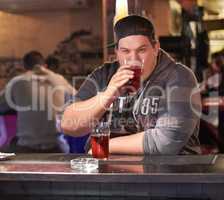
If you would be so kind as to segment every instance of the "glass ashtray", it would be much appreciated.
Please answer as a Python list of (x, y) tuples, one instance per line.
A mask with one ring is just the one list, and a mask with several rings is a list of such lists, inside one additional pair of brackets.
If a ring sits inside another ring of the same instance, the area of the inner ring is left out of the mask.
[(74, 170), (79, 171), (77, 172), (89, 173), (98, 172), (98, 168), (99, 162), (97, 159), (93, 158), (84, 158), (81, 157), (73, 159), (70, 161), (71, 168)]
[(14, 153), (6, 153), (0, 152), (0, 160), (6, 160), (10, 158), (11, 157), (17, 155)]

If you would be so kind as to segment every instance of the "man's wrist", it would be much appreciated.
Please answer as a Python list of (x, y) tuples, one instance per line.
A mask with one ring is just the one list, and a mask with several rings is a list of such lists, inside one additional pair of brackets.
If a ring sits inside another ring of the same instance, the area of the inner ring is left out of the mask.
[(106, 87), (108, 88), (104, 91), (104, 95), (113, 100), (117, 98), (119, 96), (119, 92), (117, 88), (113, 87)]
[(112, 91), (106, 90), (104, 92), (100, 92), (98, 95), (100, 103), (104, 106), (105, 109), (108, 109), (113, 102), (116, 98), (116, 97)]

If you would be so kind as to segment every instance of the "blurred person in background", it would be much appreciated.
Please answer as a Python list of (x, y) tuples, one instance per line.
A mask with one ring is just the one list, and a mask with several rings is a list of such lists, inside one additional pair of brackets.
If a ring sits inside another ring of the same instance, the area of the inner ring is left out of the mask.
[[(216, 151), (223, 153), (224, 151), (224, 126), (223, 122), (224, 118), (224, 114), (221, 103), (224, 95), (224, 54), (222, 50), (211, 55), (211, 62), (208, 68), (203, 71), (203, 81), (200, 85), (201, 94), (203, 99), (203, 106), (210, 102), (211, 106), (204, 106), (203, 113), (207, 116), (205, 121), (203, 118), (200, 125), (200, 132), (199, 137), (202, 144), (207, 144), (215, 146), (218, 150)], [(219, 106), (212, 106), (213, 103), (221, 105)]]
[(203, 71), (203, 81), (200, 86), (202, 92), (202, 96), (208, 96), (210, 92), (213, 92), (213, 97), (214, 96), (216, 91), (216, 96), (223, 96), (224, 88), (223, 84), (224, 70), (224, 54), (221, 50), (220, 52), (213, 53), (211, 56), (211, 62), (208, 68)]
[(8, 152), (31, 153), (49, 153), (62, 152), (58, 144), (56, 127), (55, 124), (55, 116), (56, 112), (60, 112), (64, 104), (64, 93), (66, 92), (71, 94), (75, 94), (75, 89), (60, 75), (55, 73), (48, 69), (44, 58), (40, 52), (36, 51), (32, 51), (25, 54), (23, 58), (24, 67), (26, 71), (25, 73), (10, 80), (6, 86), (1, 92), (0, 101), (0, 110), (4, 110), (8, 108), (15, 109), (17, 112), (17, 127), (16, 136), (10, 144), (1, 151)]

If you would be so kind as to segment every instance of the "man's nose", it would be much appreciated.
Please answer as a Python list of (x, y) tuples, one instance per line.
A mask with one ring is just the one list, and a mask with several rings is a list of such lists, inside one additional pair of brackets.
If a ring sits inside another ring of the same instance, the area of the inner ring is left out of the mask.
[(137, 52), (131, 52), (129, 56), (129, 59), (132, 60), (139, 60), (139, 56)]

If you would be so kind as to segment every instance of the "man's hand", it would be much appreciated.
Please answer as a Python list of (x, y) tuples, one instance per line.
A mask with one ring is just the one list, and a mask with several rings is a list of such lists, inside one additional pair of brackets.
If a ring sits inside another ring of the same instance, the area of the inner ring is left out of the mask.
[(122, 89), (126, 83), (134, 77), (134, 73), (129, 65), (122, 65), (124, 66), (120, 66), (117, 71), (112, 77), (105, 92), (106, 92), (106, 94), (112, 97), (117, 97), (125, 91), (122, 91)]

